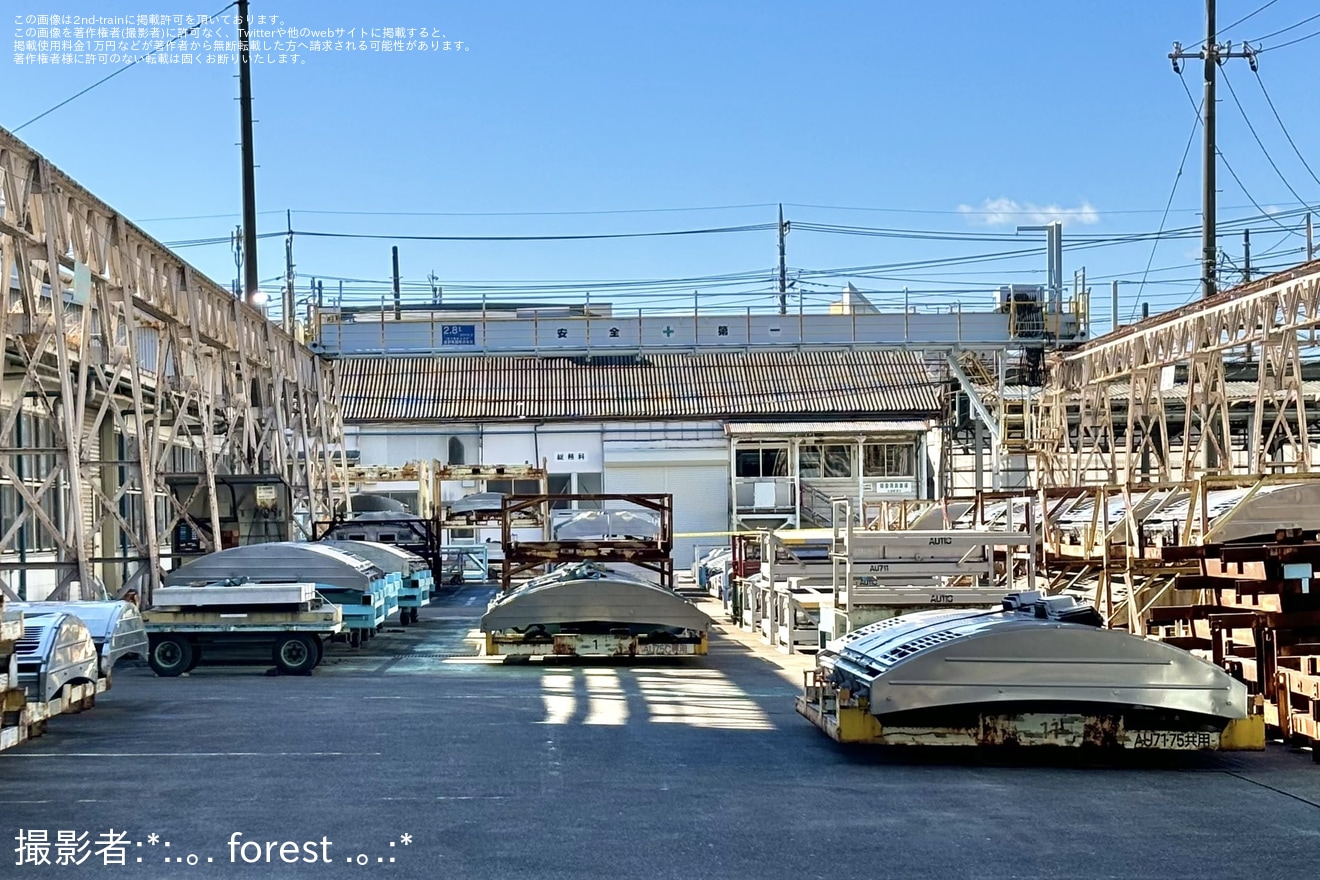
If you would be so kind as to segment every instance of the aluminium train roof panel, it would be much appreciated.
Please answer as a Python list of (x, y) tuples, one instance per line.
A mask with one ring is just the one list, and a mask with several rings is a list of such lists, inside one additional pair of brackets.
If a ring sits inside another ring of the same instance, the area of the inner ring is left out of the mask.
[(197, 583), (216, 583), (233, 580), (260, 583), (310, 582), (347, 589), (370, 590), (372, 582), (386, 573), (377, 565), (361, 557), (322, 543), (273, 542), (236, 547), (201, 556), (168, 573), (164, 580), (164, 586), (179, 586)]
[(867, 627), (829, 645), (821, 664), (855, 688), (869, 690), (871, 712), (881, 717), (895, 713), (998, 704), (1022, 704), (1068, 706), (1104, 704), (1179, 712), (1227, 719), (1247, 716), (1247, 688), (1220, 668), (1172, 645), (1122, 632), (1001, 609), (989, 611), (953, 611), (919, 612)]
[(660, 626), (706, 632), (711, 618), (681, 596), (658, 585), (610, 574), (602, 577), (553, 579), (547, 578), (527, 583), (496, 598), (482, 617), (481, 628), (485, 633), (519, 630), (538, 625), (563, 625), (590, 622)]
[[(1276, 530), (1292, 528), (1310, 531), (1320, 529), (1320, 482), (1300, 481), (1295, 483), (1266, 484), (1254, 489), (1247, 487), (1209, 490), (1205, 496), (1205, 509), (1213, 533), (1212, 540), (1217, 543), (1228, 543), (1250, 539), (1272, 539)], [(1183, 497), (1143, 520), (1145, 527), (1166, 525), (1182, 529), (1188, 518), (1189, 505), (1194, 502), (1188, 492)], [(1199, 522), (1201, 508), (1198, 500), (1195, 520)]]
[(655, 539), (660, 535), (661, 527), (658, 515), (648, 511), (610, 510), (587, 510), (578, 512), (554, 527), (554, 537), (561, 540), (624, 539)]
[(398, 573), (406, 577), (421, 571), (428, 570), (429, 566), (425, 559), (417, 554), (394, 545), (370, 541), (344, 540), (323, 540), (322, 543), (367, 560), (387, 573)]

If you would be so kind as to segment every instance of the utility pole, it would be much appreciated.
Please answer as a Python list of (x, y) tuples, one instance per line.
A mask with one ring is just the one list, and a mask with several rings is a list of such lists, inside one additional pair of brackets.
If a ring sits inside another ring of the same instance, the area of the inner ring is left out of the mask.
[(1308, 212), (1306, 216), (1305, 226), (1306, 246), (1307, 261), (1314, 259), (1315, 251), (1313, 244), (1313, 238), (1312, 215)]
[(1256, 50), (1244, 42), (1240, 49), (1235, 50), (1231, 42), (1221, 45), (1216, 42), (1216, 0), (1206, 0), (1206, 38), (1201, 50), (1194, 52), (1185, 51), (1180, 43), (1175, 42), (1173, 51), (1169, 54), (1175, 73), (1182, 74), (1181, 60), (1195, 58), (1203, 60), (1204, 78), (1203, 117), (1203, 176), (1202, 278), (1203, 298), (1210, 298), (1217, 292), (1216, 193), (1217, 150), (1216, 143), (1216, 68), (1226, 60), (1233, 58), (1246, 58), (1254, 72), (1257, 68)]
[(439, 284), (439, 277), (432, 270), (428, 277), (432, 290), (432, 303), (436, 305), (440, 304), (442, 300), (442, 288)]
[(240, 84), (240, 97), (243, 209), (244, 296), (246, 302), (250, 305), (256, 305), (259, 286), (257, 255), (257, 213), (255, 203), (255, 172), (249, 39), (249, 0), (237, 0), (239, 24), (240, 60), (239, 80)]
[(1243, 274), (1244, 282), (1250, 282), (1252, 273), (1251, 266), (1250, 233), (1249, 229), (1244, 229), (1243, 234), (1243, 253), (1244, 257), (1243, 268)]
[(778, 269), (779, 314), (787, 315), (787, 289), (786, 266), (786, 235), (788, 231), (788, 225), (784, 220), (782, 204), (780, 203), (778, 213), (778, 254), (779, 258)]
[(400, 282), (399, 253), (398, 246), (392, 247), (393, 271), (393, 284), (394, 316), (396, 321), (401, 320), (401, 303)]
[(293, 254), (293, 231), (291, 225), (291, 210), (286, 209), (287, 236), (286, 241), (286, 271), (283, 313), (283, 328), (291, 337), (294, 333), (296, 327), (295, 312), (295, 282)]

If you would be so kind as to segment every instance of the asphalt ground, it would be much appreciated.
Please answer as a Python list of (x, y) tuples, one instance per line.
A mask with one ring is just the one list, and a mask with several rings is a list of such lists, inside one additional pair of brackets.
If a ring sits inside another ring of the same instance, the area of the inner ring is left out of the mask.
[[(1264, 753), (1121, 757), (1098, 762), (1075, 753), (848, 749), (827, 739), (792, 709), (803, 661), (776, 654), (740, 633), (717, 632), (708, 657), (633, 666), (604, 664), (502, 666), (478, 659), (475, 626), (489, 592), (468, 587), (423, 610), (419, 626), (385, 632), (359, 651), (336, 645), (312, 677), (277, 677), (258, 667), (201, 667), (186, 677), (161, 680), (142, 667), (116, 670), (113, 689), (88, 713), (54, 719), (46, 735), (0, 755), (0, 831), (9, 841), (0, 876), (505, 878), (752, 877), (759, 878), (1125, 878), (1314, 877), (1320, 869), (1320, 769), (1307, 755), (1276, 745)], [(53, 864), (61, 831), (90, 845), (71, 849), (82, 864), (31, 865), (17, 838), (45, 831)], [(112, 830), (125, 845), (110, 847), (111, 866), (96, 852)]]

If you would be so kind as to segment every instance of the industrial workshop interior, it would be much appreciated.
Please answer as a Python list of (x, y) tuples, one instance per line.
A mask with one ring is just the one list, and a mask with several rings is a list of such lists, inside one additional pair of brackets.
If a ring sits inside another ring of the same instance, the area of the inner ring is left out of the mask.
[(1313, 110), (1320, 14), (1305, 0), (944, 4), (468, 4), (235, 1), (216, 12), (77, 1), (14, 3), (0, 99), (0, 834), (9, 840), (0, 876), (749, 877), (1204, 878), (1316, 874), (1320, 860), (1320, 274), (1311, 218), (1320, 211), (1320, 121)]

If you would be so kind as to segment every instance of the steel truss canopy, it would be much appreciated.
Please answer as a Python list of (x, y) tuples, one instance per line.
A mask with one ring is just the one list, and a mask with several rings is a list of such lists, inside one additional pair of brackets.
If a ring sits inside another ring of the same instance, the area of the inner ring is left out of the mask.
[[(18, 497), (17, 512), (0, 530), (0, 589), (11, 594), (16, 571), (44, 571), (55, 583), (54, 599), (68, 595), (70, 584), (106, 582), (114, 593), (134, 588), (148, 604), (176, 525), (190, 520), (189, 507), (209, 490), (209, 524), (196, 532), (220, 535), (215, 486), (216, 474), (277, 473), (292, 489), (295, 522), (303, 525), (331, 514), (332, 473), (342, 437), (336, 369), (224, 289), (205, 277), (6, 130), (0, 129), (0, 288), (5, 296), (0, 321), (4, 357), (0, 381), (0, 481)], [(171, 499), (163, 478), (178, 471), (199, 475), (194, 498)], [(33, 534), (43, 535), (40, 554), (28, 552)], [(28, 432), (39, 425), (39, 444)]]
[[(1310, 472), (1316, 405), (1308, 400), (1303, 371), (1312, 369), (1320, 347), (1315, 334), (1320, 322), (1320, 261), (1313, 261), (1126, 328), (1049, 359), (1049, 380), (1036, 413), (1034, 429), (1041, 483), (1047, 487), (1197, 479), (1202, 476)], [(1176, 418), (1166, 405), (1177, 388), (1181, 411)], [(1245, 399), (1239, 390), (1245, 380), (1253, 389)], [(1128, 386), (1125, 394), (1114, 394), (1117, 385)]]
[(1130, 326), (1053, 357), (1056, 381), (1076, 389), (1084, 382), (1107, 381), (1127, 378), (1141, 371), (1183, 363), (1194, 355), (1225, 352), (1255, 344), (1268, 344), (1284, 333), (1310, 331), (1320, 325), (1320, 259), (1250, 284), (1244, 285)]

